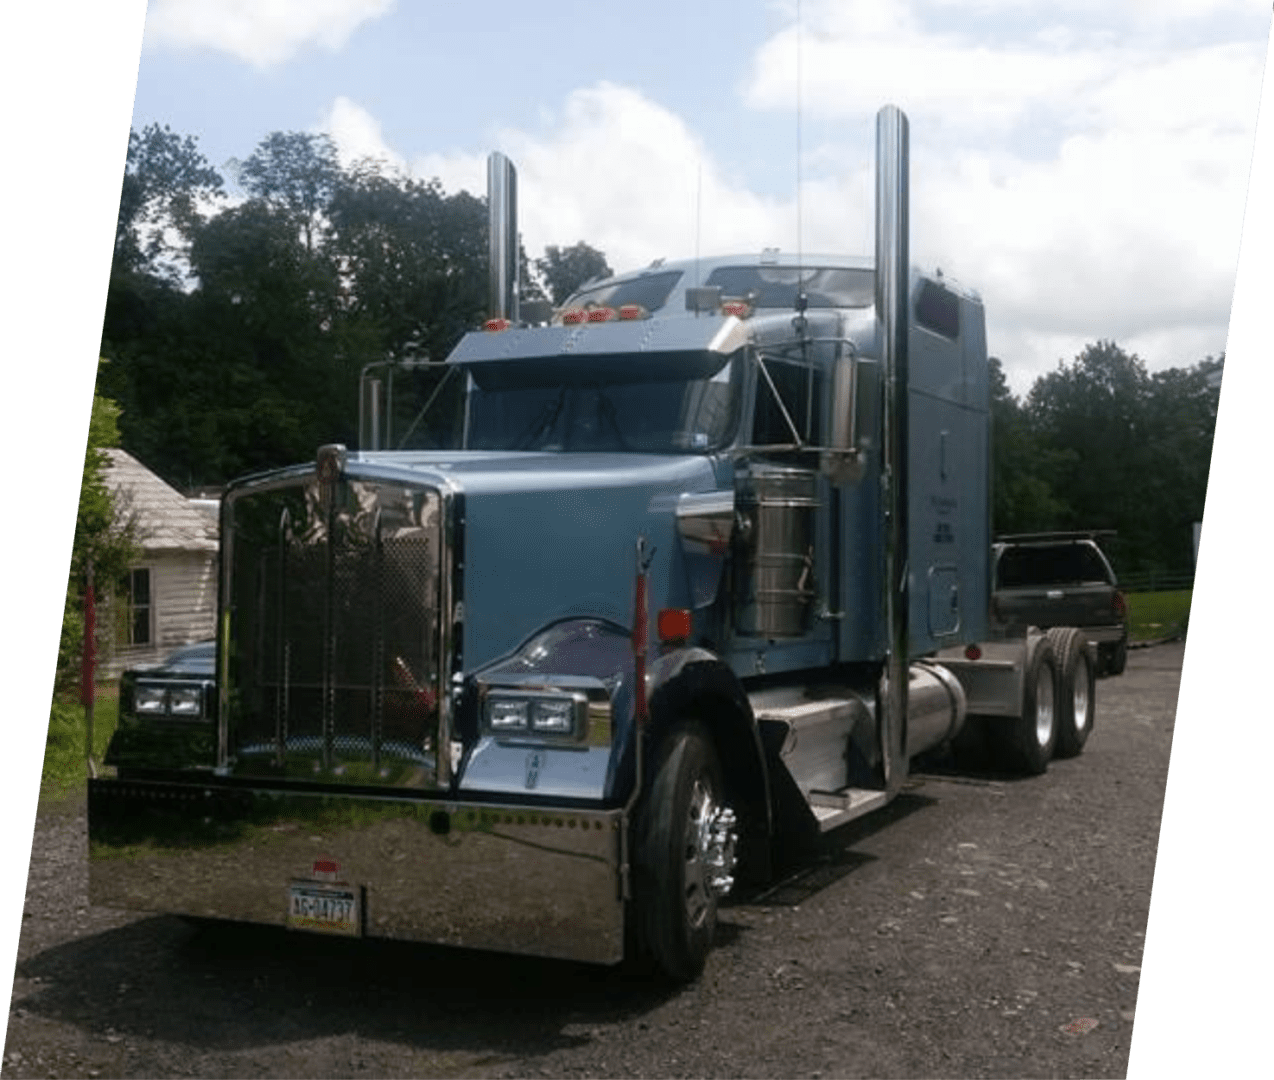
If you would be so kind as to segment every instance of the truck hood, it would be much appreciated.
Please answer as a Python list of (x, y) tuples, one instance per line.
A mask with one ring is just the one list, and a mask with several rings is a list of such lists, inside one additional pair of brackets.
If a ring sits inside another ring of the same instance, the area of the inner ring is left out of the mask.
[(472, 671), (508, 654), (547, 624), (571, 618), (597, 617), (630, 629), (634, 599), (636, 542), (642, 536), (654, 550), (649, 585), (651, 619), (660, 606), (692, 606), (685, 563), (676, 534), (675, 509), (679, 495), (718, 490), (713, 459), (701, 456), (487, 452), (431, 452), (414, 454), (364, 454), (361, 460), (440, 473), (462, 496), (462, 521), (457, 542), (462, 554), (463, 653), (465, 670)]

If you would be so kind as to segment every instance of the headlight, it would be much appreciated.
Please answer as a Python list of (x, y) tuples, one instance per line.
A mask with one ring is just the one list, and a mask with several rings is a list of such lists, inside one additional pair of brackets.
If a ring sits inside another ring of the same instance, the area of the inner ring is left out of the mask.
[(166, 714), (166, 691), (164, 687), (140, 684), (135, 687), (134, 698), (134, 709), (137, 714), (146, 716), (161, 715)]
[(192, 686), (190, 687), (172, 687), (169, 692), (169, 713), (174, 716), (187, 717), (198, 717), (201, 713), (201, 705), (202, 691), (200, 687)]
[(541, 735), (567, 739), (582, 739), (587, 731), (588, 702), (585, 694), (542, 691), (515, 692), (502, 690), (489, 693), (486, 697), (483, 711), (486, 729), (493, 735)]
[(487, 723), (492, 731), (499, 732), (525, 731), (528, 727), (529, 701), (504, 698), (490, 698), (487, 703)]
[(560, 700), (548, 699), (539, 699), (531, 702), (531, 727), (533, 731), (556, 734), (572, 734), (574, 730), (574, 722), (576, 710), (576, 704), (573, 698), (565, 698)]

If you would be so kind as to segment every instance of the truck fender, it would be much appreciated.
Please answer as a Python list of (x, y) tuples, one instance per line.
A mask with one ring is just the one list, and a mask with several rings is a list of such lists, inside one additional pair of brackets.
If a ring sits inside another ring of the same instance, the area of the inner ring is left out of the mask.
[(734, 672), (717, 655), (700, 647), (681, 647), (664, 653), (652, 664), (648, 674), (649, 696), (649, 720), (643, 743), (645, 765), (644, 786), (649, 787), (666, 735), (680, 723), (692, 717), (704, 726), (714, 742), (721, 765), (727, 797), (739, 818), (743, 869), (749, 876), (768, 876), (768, 853), (773, 824), (769, 777), (757, 724), (745, 691)]

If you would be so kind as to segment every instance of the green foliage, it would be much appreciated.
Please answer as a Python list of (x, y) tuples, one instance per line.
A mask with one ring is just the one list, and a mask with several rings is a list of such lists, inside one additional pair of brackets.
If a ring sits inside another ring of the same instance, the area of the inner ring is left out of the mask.
[[(56, 700), (52, 703), (41, 781), (41, 799), (58, 799), (83, 788), (87, 773), (85, 757), (86, 743), (86, 716), (84, 708), (77, 700)], [(118, 714), (118, 698), (112, 693), (99, 694), (94, 710), (93, 723), (94, 760), (100, 763), (117, 724)]]
[(91, 559), (98, 599), (108, 595), (136, 557), (135, 528), (127, 509), (112, 496), (105, 479), (108, 460), (103, 448), (117, 444), (119, 409), (111, 400), (95, 392), (88, 433), (74, 540), (64, 608), (64, 615), (55, 681), (55, 693), (64, 693), (74, 686), (79, 675), (84, 641), (83, 607), (88, 565)]
[(1012, 533), (1044, 530), (1068, 515), (1068, 507), (1058, 494), (1058, 477), (1076, 457), (1072, 449), (1040, 446), (1034, 438), (1029, 416), (1009, 390), (1000, 359), (992, 357), (990, 361), (993, 491), (993, 519), (997, 533)]
[(395, 356), (444, 358), (464, 332), (481, 322), (486, 302), (487, 225), (484, 203), (467, 194), (446, 195), (437, 182), (405, 178), (370, 163), (343, 169), (327, 136), (275, 132), (229, 168), (247, 199), (205, 218), (192, 219), (168, 257), (187, 268), (182, 286), (119, 259), (112, 278), (103, 333), (103, 354), (113, 359), (103, 385), (123, 406), (121, 429), (124, 446), (179, 488), (222, 484), (239, 475), (308, 459), (323, 442), (357, 444), (358, 378), (365, 365)]
[[(1188, 572), (1191, 568), (1191, 525), (1202, 518), (1216, 412), (1216, 394), (1206, 380), (1218, 363), (1209, 359), (1189, 369), (1173, 369), (1150, 376), (1141, 360), (1110, 341), (1100, 341), (1036, 381), (1022, 409), (1024, 441), (1015, 452), (1035, 456), (1034, 473), (1046, 482), (1056, 503), (1051, 514), (1034, 514), (1029, 528), (1115, 529), (1119, 536), (1108, 545), (1119, 573)], [(1011, 490), (1013, 467), (997, 460), (996, 481), (1004, 469)], [(997, 530), (1007, 531), (997, 517)]]
[(571, 247), (563, 248), (552, 246), (547, 247), (543, 258), (536, 260), (536, 268), (547, 286), (550, 298), (555, 305), (560, 305), (582, 285), (596, 278), (610, 276), (612, 272), (603, 254), (581, 240)]
[(168, 127), (152, 124), (140, 132), (130, 132), (125, 174), (122, 182), (113, 267), (115, 273), (148, 273), (171, 279), (173, 268), (162, 266), (162, 260), (176, 251), (166, 233), (170, 230), (187, 240), (200, 221), (198, 200), (209, 199), (222, 192), (222, 178), (204, 159), (193, 137), (176, 135)]

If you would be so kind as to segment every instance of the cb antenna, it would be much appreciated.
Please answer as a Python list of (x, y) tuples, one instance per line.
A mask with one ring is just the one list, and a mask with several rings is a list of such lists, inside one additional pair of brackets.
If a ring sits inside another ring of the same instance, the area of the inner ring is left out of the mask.
[(802, 33), (803, 25), (801, 0), (797, 0), (796, 9), (796, 198), (797, 284), (795, 306), (798, 318), (803, 321), (808, 304), (804, 288), (803, 257), (802, 152), (802, 123), (803, 109), (802, 86)]

